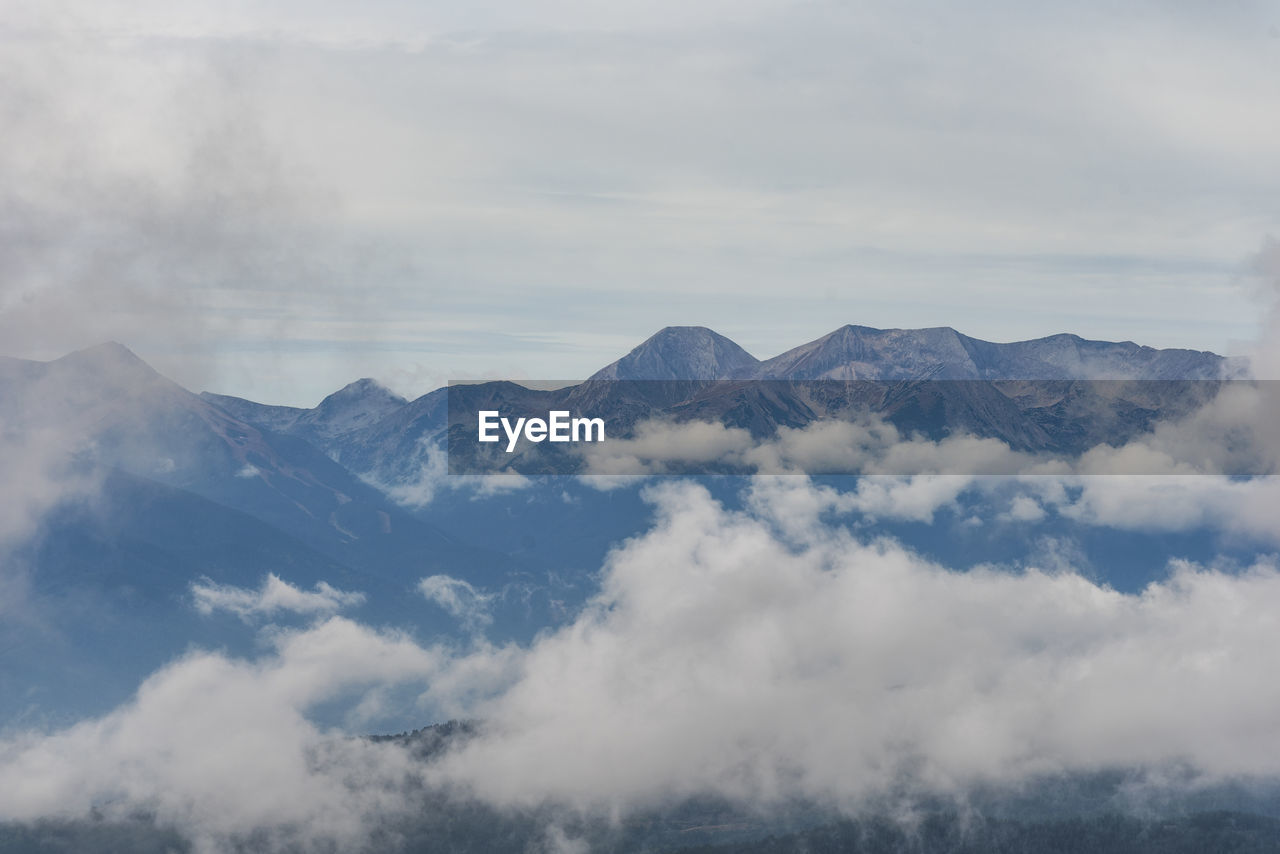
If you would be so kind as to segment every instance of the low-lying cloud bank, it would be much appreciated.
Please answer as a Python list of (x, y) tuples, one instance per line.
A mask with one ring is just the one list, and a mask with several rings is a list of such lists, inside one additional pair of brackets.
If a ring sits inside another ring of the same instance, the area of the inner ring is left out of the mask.
[[(478, 636), (466, 649), (435, 647), (331, 615), (302, 630), (266, 629), (267, 650), (253, 661), (194, 651), (148, 678), (129, 705), (60, 732), (13, 735), (0, 743), (0, 818), (16, 819), (146, 810), (218, 851), (252, 831), (293, 843), (356, 840), (375, 822), (404, 809), (418, 782), (503, 807), (556, 803), (619, 815), (685, 796), (712, 794), (761, 806), (801, 798), (849, 810), (901, 786), (959, 795), (975, 784), (1012, 784), (1039, 776), (1116, 767), (1191, 768), (1203, 781), (1280, 776), (1280, 759), (1269, 747), (1280, 740), (1280, 686), (1271, 677), (1280, 628), (1280, 571), (1265, 561), (1236, 574), (1174, 561), (1168, 579), (1127, 596), (1060, 569), (958, 571), (928, 562), (891, 540), (863, 540), (826, 518), (844, 511), (808, 481), (786, 478), (758, 482), (743, 511), (729, 511), (698, 485), (666, 483), (648, 490), (658, 516), (651, 530), (615, 549), (604, 568), (601, 590), (574, 621), (524, 647), (488, 645)], [(482, 734), (423, 767), (396, 746), (342, 738), (308, 721), (318, 704), (348, 703), (350, 729), (362, 731), (362, 699), (398, 688), (410, 688), (423, 719), (466, 715), (486, 720)]]
[(1182, 416), (1165, 418), (1132, 439), (1098, 443), (1076, 454), (1017, 450), (1001, 439), (958, 432), (936, 440), (902, 430), (873, 412), (850, 420), (838, 418), (815, 420), (801, 427), (780, 426), (773, 435), (759, 438), (746, 429), (714, 421), (650, 419), (636, 424), (630, 436), (577, 447), (585, 476), (729, 473), (743, 474), (954, 475), (1172, 475), (1217, 474), (1256, 477), (1280, 472), (1280, 382), (1226, 383), (1209, 401)]
[(657, 420), (638, 423), (632, 437), (581, 447), (585, 476), (653, 475), (727, 472), (749, 474), (1011, 474), (1023, 472), (1065, 473), (1071, 470), (1068, 463), (1015, 451), (999, 439), (957, 436), (935, 441), (916, 436), (904, 436), (893, 424), (873, 415), (857, 421), (816, 421), (800, 428), (780, 427), (775, 436), (763, 439), (752, 436), (746, 429), (705, 421), (672, 422)]

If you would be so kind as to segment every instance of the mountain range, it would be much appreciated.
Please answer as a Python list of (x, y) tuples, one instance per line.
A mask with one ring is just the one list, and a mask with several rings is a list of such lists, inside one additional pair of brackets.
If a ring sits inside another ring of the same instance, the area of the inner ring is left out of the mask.
[[(883, 414), (902, 429), (936, 437), (959, 431), (999, 438), (1022, 450), (1074, 451), (1103, 440), (1125, 440), (1186, 403), (1153, 381), (1215, 380), (1240, 371), (1237, 365), (1215, 353), (1088, 340), (1068, 334), (1005, 344), (982, 341), (947, 328), (881, 330), (849, 325), (762, 362), (725, 336), (703, 327), (666, 327), (582, 383), (549, 393), (499, 381), (468, 387), (453, 400), (513, 409), (564, 406), (604, 417), (616, 436), (647, 417), (704, 418), (766, 434), (780, 426), (800, 426), (859, 407)], [(246, 511), (338, 559), (360, 561), (370, 540), (406, 559), (422, 554), (412, 543), (436, 541), (431, 553), (449, 552), (447, 534), (426, 529), (375, 487), (413, 483), (444, 445), (449, 428), (447, 388), (408, 401), (370, 379), (356, 380), (309, 409), (265, 404), (207, 392), (196, 396), (160, 375), (124, 347), (113, 342), (45, 363), (0, 358), (0, 414), (10, 431), (53, 423), (103, 464)], [(805, 382), (855, 383), (821, 395)], [(1097, 381), (1117, 381), (1105, 390)]]
[[(77, 709), (120, 702), (137, 680), (191, 643), (233, 644), (236, 617), (194, 618), (189, 589), (196, 580), (254, 588), (271, 571), (304, 588), (320, 581), (368, 594), (354, 613), (371, 621), (445, 634), (458, 630), (453, 617), (416, 592), (422, 577), (447, 573), (491, 593), (494, 640), (528, 638), (582, 602), (610, 545), (637, 533), (648, 513), (636, 489), (581, 496), (579, 486), (553, 483), (537, 490), (450, 501), (441, 454), (450, 424), (448, 388), (406, 400), (367, 378), (348, 384), (312, 408), (273, 406), (224, 395), (193, 393), (161, 375), (123, 346), (112, 342), (44, 363), (0, 357), (0, 452), (55, 481), (71, 472), (94, 489), (66, 493), (21, 545), (6, 544), (8, 564), (27, 579), (29, 617), (45, 626), (40, 633), (0, 623), (0, 649), (23, 649), (0, 669), (0, 709), (12, 716), (29, 707)], [(1151, 382), (1104, 401), (1092, 380), (1201, 380), (1221, 377), (1234, 366), (1216, 354), (1089, 341), (1068, 334), (1013, 344), (985, 343), (948, 329), (880, 330), (849, 326), (762, 362), (722, 335), (701, 327), (667, 327), (583, 382), (548, 393), (501, 381), (461, 387), (470, 405), (594, 407), (617, 426), (655, 415), (715, 419), (760, 433), (830, 415), (864, 399), (815, 398), (808, 383), (869, 383), (880, 395), (870, 406), (904, 428), (932, 434), (956, 429), (1001, 437), (1018, 447), (1048, 447), (1139, 431), (1177, 402), (1149, 399)]]
[(758, 360), (728, 338), (704, 327), (665, 327), (617, 361), (595, 373), (590, 379), (637, 380), (776, 379), (801, 380), (919, 380), (923, 379), (976, 380), (1180, 380), (1221, 378), (1228, 361), (1210, 352), (1181, 349), (1156, 349), (1127, 342), (1090, 341), (1069, 333), (1013, 343), (994, 343), (966, 336), (949, 327), (918, 329), (881, 329), (848, 324), (824, 336), (766, 360)]
[[(516, 411), (541, 411), (562, 406), (604, 417), (614, 435), (624, 435), (637, 422), (653, 416), (713, 419), (763, 435), (781, 426), (802, 426), (816, 419), (844, 416), (852, 407), (878, 412), (904, 430), (936, 438), (958, 431), (1002, 439), (1017, 449), (1076, 452), (1104, 440), (1125, 440), (1149, 428), (1155, 419), (1185, 410), (1200, 400), (1157, 383), (1214, 380), (1240, 373), (1239, 365), (1215, 353), (1182, 349), (1156, 349), (1127, 342), (1090, 341), (1068, 333), (1015, 343), (993, 343), (970, 337), (946, 327), (914, 330), (872, 328), (849, 325), (762, 362), (725, 336), (704, 327), (666, 327), (579, 384), (551, 392), (528, 389), (515, 383), (483, 383), (455, 393), (454, 409), (472, 411), (482, 405)], [(441, 388), (408, 402), (367, 378), (348, 385), (309, 410), (264, 405), (222, 395), (203, 394), (202, 398), (254, 426), (307, 440), (350, 469), (385, 485), (402, 485), (422, 470), (432, 449), (444, 447), (450, 427), (448, 391)], [(785, 387), (789, 383), (870, 383), (835, 400), (815, 401), (812, 387)]]

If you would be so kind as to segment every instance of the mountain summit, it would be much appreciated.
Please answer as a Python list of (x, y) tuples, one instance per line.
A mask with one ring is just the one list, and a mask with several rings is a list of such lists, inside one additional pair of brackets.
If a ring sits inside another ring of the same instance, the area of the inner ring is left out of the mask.
[(973, 378), (981, 375), (966, 342), (974, 341), (948, 327), (907, 330), (898, 329), (884, 330), (852, 325), (846, 325), (816, 340), (792, 349), (762, 363), (755, 376), (766, 379), (835, 379), (844, 380), (917, 379), (926, 378), (949, 379)]
[(312, 412), (302, 418), (302, 423), (310, 423), (318, 433), (328, 436), (336, 436), (371, 424), (405, 405), (408, 401), (372, 379), (365, 378), (353, 382), (326, 397)]
[(751, 374), (759, 364), (758, 360), (730, 339), (705, 327), (691, 326), (673, 326), (664, 328), (636, 347), (625, 356), (595, 373), (591, 380), (689, 380), (728, 379)]

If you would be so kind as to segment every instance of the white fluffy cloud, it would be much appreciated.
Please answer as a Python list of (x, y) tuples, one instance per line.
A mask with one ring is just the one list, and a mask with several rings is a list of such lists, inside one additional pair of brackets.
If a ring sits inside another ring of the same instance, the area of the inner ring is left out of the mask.
[(829, 515), (857, 514), (869, 521), (884, 519), (930, 522), (941, 508), (954, 505), (958, 498), (981, 481), (971, 476), (949, 475), (889, 476), (861, 476), (844, 488), (814, 485), (807, 478), (794, 476), (763, 476), (752, 479), (747, 495), (747, 506), (760, 518), (769, 520), (789, 535), (814, 536)]
[(1075, 488), (1067, 490), (1059, 483), (1046, 483), (1054, 496), (1048, 501), (1063, 515), (1082, 523), (1125, 529), (1159, 531), (1213, 530), (1242, 535), (1269, 543), (1280, 543), (1280, 522), (1273, 509), (1280, 500), (1280, 476), (1241, 479), (1213, 476), (1154, 476), (1112, 476), (1072, 479), (1066, 482)]
[[(851, 809), (900, 784), (959, 794), (975, 782), (1014, 783), (1040, 775), (1114, 767), (1189, 767), (1205, 779), (1280, 775), (1272, 745), (1280, 736), (1280, 687), (1270, 677), (1280, 603), (1280, 572), (1266, 561), (1236, 573), (1174, 561), (1168, 577), (1137, 594), (1122, 594), (1078, 575), (1057, 556), (1016, 571), (941, 567), (886, 539), (867, 540), (824, 520), (844, 508), (837, 495), (799, 478), (761, 479), (740, 512), (728, 510), (696, 485), (665, 483), (648, 490), (658, 516), (650, 531), (617, 547), (603, 569), (600, 591), (575, 620), (527, 645), (441, 650), (331, 616), (304, 630), (267, 632), (272, 647), (253, 661), (193, 652), (147, 679), (134, 700), (109, 715), (61, 731), (0, 741), (0, 815), (15, 818), (82, 813), (95, 804), (122, 813), (139, 805), (215, 847), (255, 827), (288, 842), (311, 836), (350, 841), (371, 820), (402, 808), (398, 785), (412, 772), (394, 750), (330, 738), (306, 718), (314, 705), (407, 684), (419, 696), (417, 708), (485, 718), (485, 732), (423, 770), (426, 781), (500, 805), (557, 803), (628, 811), (685, 795), (716, 793), (761, 804), (801, 796)], [(466, 597), (455, 579), (436, 578), (423, 592)], [(918, 479), (922, 489), (948, 491), (932, 480)]]
[(193, 652), (147, 678), (132, 701), (100, 719), (89, 720), (52, 735), (24, 734), (0, 743), (0, 816), (9, 819), (85, 815), (93, 807), (108, 815), (124, 816), (137, 809), (152, 811), (161, 822), (174, 823), (198, 842), (201, 851), (225, 850), (232, 838), (260, 829), (282, 845), (325, 839), (342, 845), (360, 837), (366, 814), (388, 815), (400, 807), (407, 759), (396, 749), (328, 734), (308, 721), (305, 713), (314, 705), (368, 687), (423, 680), (439, 668), (438, 656), (395, 634), (376, 632), (336, 617), (302, 631), (272, 635), (273, 649), (257, 661), (234, 660), (215, 653)]
[(1186, 760), (1208, 775), (1275, 774), (1280, 767), (1261, 746), (1280, 735), (1273, 711), (1280, 694), (1266, 677), (1280, 599), (1280, 574), (1267, 564), (1237, 575), (1176, 563), (1169, 579), (1135, 595), (1119, 594), (1071, 572), (1028, 570), (1017, 575), (980, 568), (961, 573), (923, 561), (893, 542), (859, 542), (847, 533), (805, 519), (793, 494), (782, 532), (761, 512), (729, 513), (698, 487), (664, 486), (652, 492), (660, 513), (655, 529), (612, 554), (599, 596), (578, 621), (528, 650), (517, 682), (481, 709), (499, 733), (449, 758), (440, 773), (500, 802), (554, 796), (584, 803), (628, 804), (709, 790), (749, 798), (780, 798), (797, 794), (849, 803), (906, 778), (951, 791), (977, 780), (1009, 781), (1038, 773)]

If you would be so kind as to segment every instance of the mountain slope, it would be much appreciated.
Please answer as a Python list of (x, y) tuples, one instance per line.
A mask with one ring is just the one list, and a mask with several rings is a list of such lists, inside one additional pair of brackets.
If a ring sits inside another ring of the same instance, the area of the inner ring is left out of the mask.
[[(115, 469), (191, 493), (252, 516), (333, 559), (357, 569), (413, 567), (414, 571), (463, 565), (485, 572), (499, 572), (506, 558), (460, 542), (410, 514), (299, 435), (273, 432), (269, 426), (249, 423), (160, 375), (122, 345), (108, 344), (80, 351), (48, 363), (12, 361), (0, 373), (0, 418), (14, 434), (58, 445), (86, 465)], [(302, 431), (364, 423), (389, 406), (399, 408), (403, 403), (379, 388), (357, 383), (296, 419), (295, 428)], [(370, 402), (374, 412), (363, 411), (364, 402)], [(253, 412), (252, 404), (238, 411)]]

